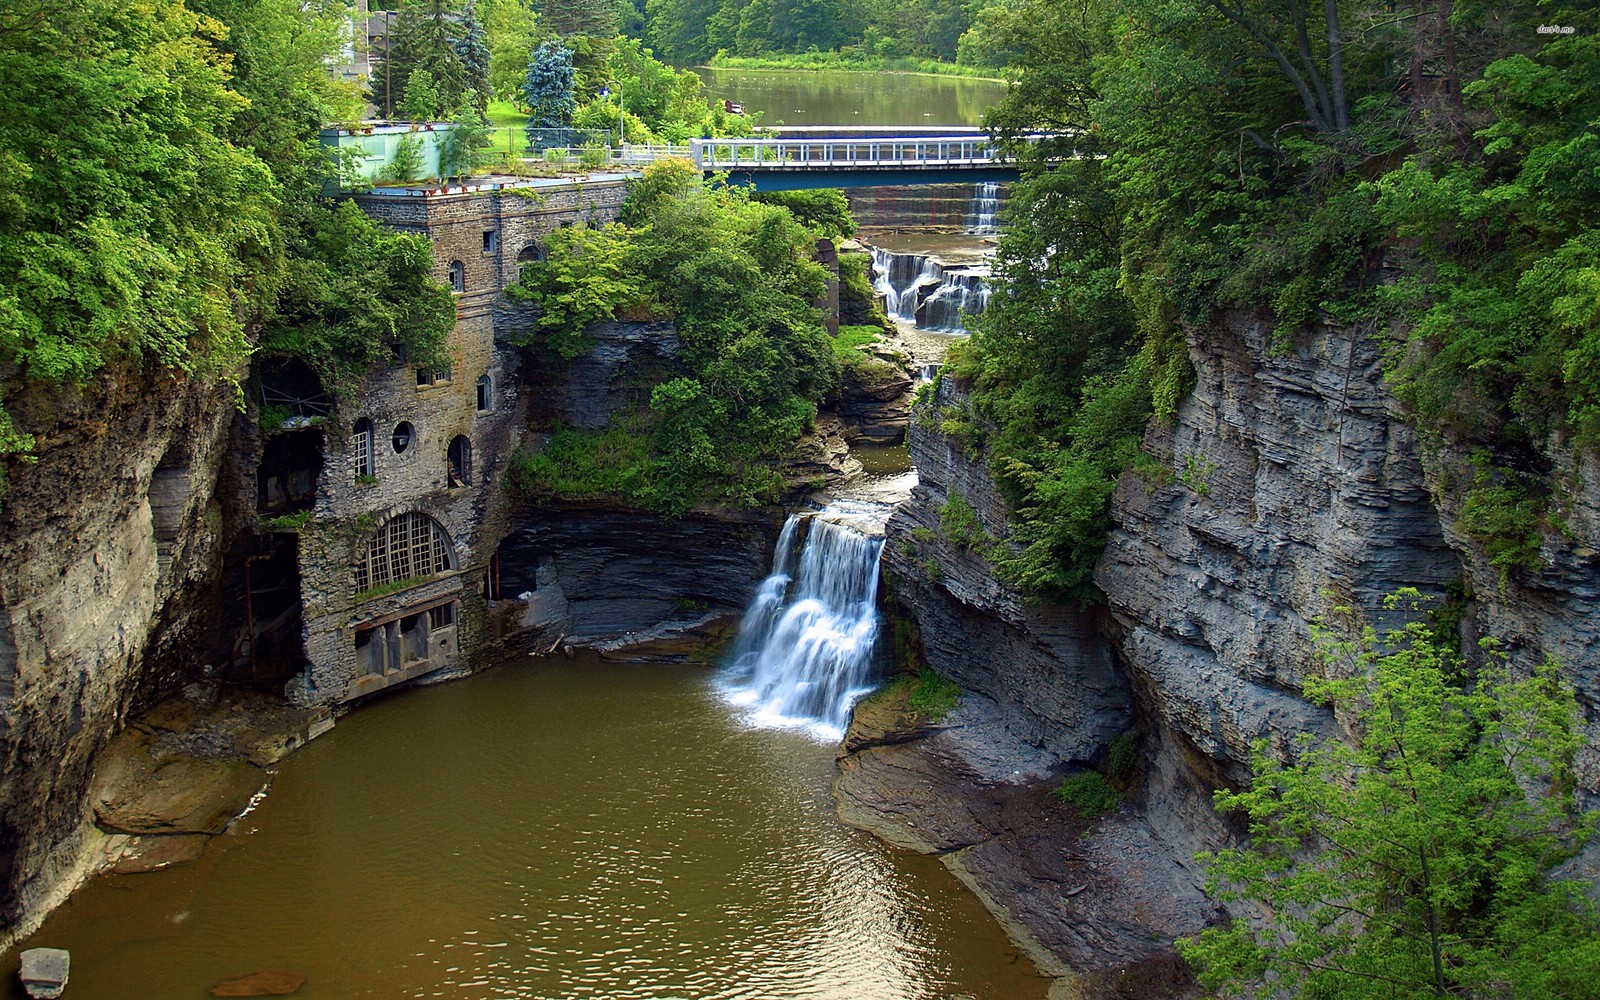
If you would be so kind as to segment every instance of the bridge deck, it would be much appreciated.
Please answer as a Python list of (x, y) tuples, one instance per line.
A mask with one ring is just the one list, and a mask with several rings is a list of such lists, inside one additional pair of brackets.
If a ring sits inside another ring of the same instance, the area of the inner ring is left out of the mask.
[(842, 138), (837, 137), (750, 139), (695, 139), (690, 142), (690, 157), (702, 170), (775, 171), (902, 170), (915, 169), (953, 170), (993, 168), (1006, 162), (981, 133), (968, 135)]

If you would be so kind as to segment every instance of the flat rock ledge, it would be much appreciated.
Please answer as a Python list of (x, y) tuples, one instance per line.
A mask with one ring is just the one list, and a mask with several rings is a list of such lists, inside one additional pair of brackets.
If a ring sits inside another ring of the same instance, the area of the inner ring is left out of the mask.
[(903, 849), (936, 855), (985, 905), (1044, 974), (1054, 978), (1051, 1000), (1196, 996), (1191, 973), (1173, 951), (1172, 942), (1222, 919), (1222, 910), (1204, 895), (1198, 876), (1170, 856), (1139, 812), (1128, 807), (1091, 822), (1051, 794), (1062, 773), (1040, 767), (1040, 752), (1007, 736), (994, 713), (980, 703), (964, 704), (946, 722), (932, 725), (905, 706), (906, 691), (891, 689), (858, 705), (843, 744), (834, 791), (841, 819)]

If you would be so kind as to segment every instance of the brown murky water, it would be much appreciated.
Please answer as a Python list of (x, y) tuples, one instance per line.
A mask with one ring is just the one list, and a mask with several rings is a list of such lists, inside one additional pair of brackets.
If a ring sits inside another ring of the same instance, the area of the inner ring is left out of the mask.
[[(268, 798), (192, 867), (99, 880), (81, 892), (28, 943), (72, 949), (71, 1000), (199, 1000), (224, 977), (265, 969), (303, 971), (305, 1000), (340, 998), (804, 998), (1024, 1000), (1043, 997), (1047, 985), (981, 906), (933, 859), (898, 854), (837, 822), (829, 789), (835, 750), (795, 733), (749, 730), (714, 695), (706, 669), (678, 666), (626, 666), (531, 660), (464, 681), (400, 694), (349, 716), (331, 733), (283, 763)], [(0, 996), (17, 996), (15, 952), (6, 960)]]

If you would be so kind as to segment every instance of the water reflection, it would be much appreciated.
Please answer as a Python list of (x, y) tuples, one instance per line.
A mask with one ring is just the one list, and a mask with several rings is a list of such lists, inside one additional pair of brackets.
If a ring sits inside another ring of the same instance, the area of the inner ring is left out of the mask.
[(344, 719), (336, 730), (285, 763), (266, 802), (193, 867), (103, 880), (83, 891), (29, 943), (73, 950), (73, 1000), (124, 1000), (130, 996), (198, 999), (224, 977), (264, 969), (293, 969), (309, 976), (298, 997), (607, 998), (1007, 998), (1043, 997), (1044, 983), (1007, 943), (991, 918), (931, 859), (900, 856), (836, 822), (829, 790), (833, 751), (797, 733), (748, 730), (713, 697), (704, 671), (681, 667), (603, 665), (561, 660), (502, 670), (456, 684), (402, 694)]

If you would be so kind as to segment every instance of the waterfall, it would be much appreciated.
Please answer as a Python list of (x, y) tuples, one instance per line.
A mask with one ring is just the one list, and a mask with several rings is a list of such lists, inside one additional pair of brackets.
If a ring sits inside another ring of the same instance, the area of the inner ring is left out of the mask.
[[(842, 500), (812, 518), (790, 515), (779, 538), (772, 570), (747, 608), (721, 684), (729, 702), (749, 710), (751, 721), (760, 726), (804, 728), (830, 741), (842, 738), (852, 704), (871, 689), (879, 621), (876, 606), (879, 559), (884, 542), (861, 531), (872, 505)], [(879, 505), (877, 527), (881, 531), (882, 509)]]
[(948, 266), (935, 257), (918, 254), (900, 254), (874, 247), (872, 251), (874, 289), (883, 299), (886, 313), (893, 319), (910, 323), (921, 329), (946, 333), (965, 333), (963, 313), (975, 315), (986, 309), (990, 293), (987, 264)]
[(975, 235), (991, 235), (998, 232), (997, 219), (999, 208), (999, 184), (995, 182), (983, 182), (976, 185), (968, 232)]

